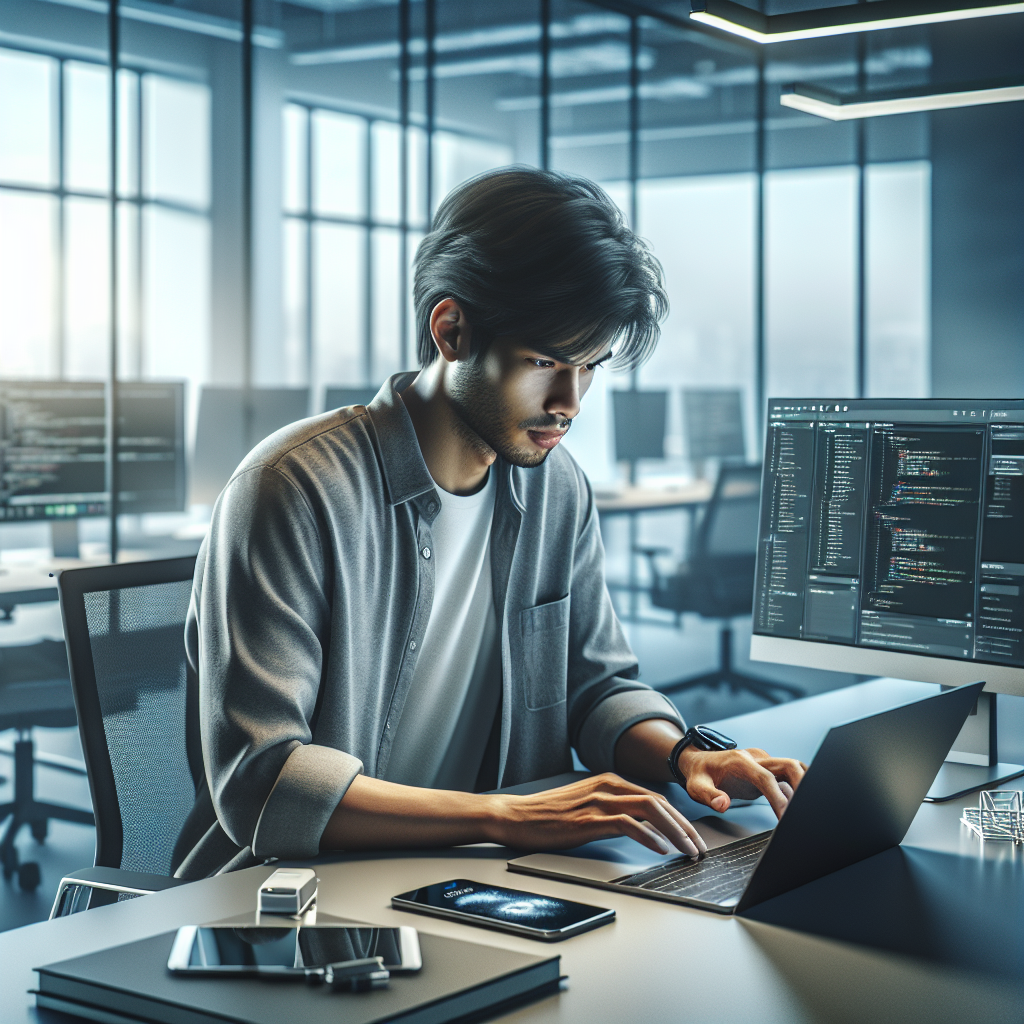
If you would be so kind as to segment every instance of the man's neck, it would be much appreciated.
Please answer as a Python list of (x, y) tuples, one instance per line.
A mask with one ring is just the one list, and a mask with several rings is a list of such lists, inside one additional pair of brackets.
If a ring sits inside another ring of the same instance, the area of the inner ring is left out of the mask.
[(443, 389), (443, 368), (439, 360), (421, 371), (409, 386), (400, 394), (412, 421), (425, 463), (432, 478), (444, 490), (455, 495), (467, 495), (477, 492), (486, 480), (488, 470), (496, 455), (458, 416)]

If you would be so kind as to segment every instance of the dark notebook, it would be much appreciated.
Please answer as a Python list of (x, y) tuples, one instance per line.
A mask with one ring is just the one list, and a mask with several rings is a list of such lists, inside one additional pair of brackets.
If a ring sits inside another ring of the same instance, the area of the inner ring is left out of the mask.
[(372, 1024), (385, 1021), (400, 1021), (404, 1024), (444, 1024), (497, 1011), (558, 991), (559, 956), (540, 957), (419, 933), (424, 967), (413, 974), (392, 973), (389, 988), (360, 994), (334, 992), (327, 986), (308, 986), (304, 982), (244, 978), (172, 976), (166, 966), (175, 932), (169, 933), (38, 968), (37, 1005), (108, 1024), (130, 1024), (139, 1020), (161, 1024), (281, 1024), (290, 1020), (308, 1024)]

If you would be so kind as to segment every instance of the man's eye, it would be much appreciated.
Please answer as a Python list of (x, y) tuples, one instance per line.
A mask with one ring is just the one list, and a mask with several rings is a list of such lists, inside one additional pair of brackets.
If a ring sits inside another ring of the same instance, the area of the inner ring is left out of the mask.
[(539, 358), (533, 358), (528, 361), (541, 368), (550, 368), (555, 365), (553, 361)]

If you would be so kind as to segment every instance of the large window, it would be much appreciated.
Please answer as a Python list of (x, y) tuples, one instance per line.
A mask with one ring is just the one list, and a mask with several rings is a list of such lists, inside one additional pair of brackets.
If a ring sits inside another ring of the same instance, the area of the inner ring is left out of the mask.
[[(862, 126), (829, 123), (779, 106), (782, 85), (802, 79), (852, 89), (859, 70), (873, 89), (926, 81), (932, 58), (927, 32), (876, 33), (860, 54), (848, 38), (769, 48), (762, 69), (749, 48), (623, 5), (614, 10), (583, 0), (412, 0), (387, 4), (300, 4), (279, 0), (254, 5), (256, 23), (247, 45), (239, 0), (191, 0), (168, 4), (122, 5), (118, 86), (119, 371), (125, 378), (174, 376), (226, 385), (309, 386), (311, 412), (321, 409), (325, 385), (372, 385), (416, 363), (410, 263), (434, 209), (451, 187), (486, 168), (517, 162), (578, 173), (602, 182), (663, 263), (672, 307), (656, 357), (634, 377), (601, 373), (567, 444), (598, 484), (623, 478), (612, 451), (608, 388), (658, 388), (670, 391), (666, 460), (639, 468), (642, 476), (689, 474), (681, 389), (733, 389), (742, 393), (748, 457), (758, 457), (762, 397), (820, 390), (924, 395), (929, 379), (929, 135), (926, 115), (880, 118)], [(107, 371), (110, 321), (108, 22), (102, 6), (48, 0), (6, 0), (0, 11), (0, 285), (0, 375), (103, 378)]]
[[(104, 65), (0, 48), (0, 376), (102, 378), (106, 375), (110, 333), (110, 163), (109, 72)], [(118, 187), (120, 367), (123, 377), (204, 377), (209, 341), (210, 90), (206, 84), (123, 68), (118, 75), (119, 128)]]
[[(377, 384), (390, 375), (415, 364), (413, 319), (402, 286), (411, 287), (411, 276), (402, 274), (402, 259), (410, 262), (427, 227), (425, 182), (426, 140), (422, 127), (407, 128), (406, 171), (402, 182), (401, 126), (392, 121), (289, 102), (283, 111), (284, 309), (287, 384), (311, 384), (315, 392), (330, 384)], [(511, 162), (511, 149), (496, 142), (450, 131), (438, 131), (433, 140), (434, 179), (440, 196), (470, 175)], [(407, 195), (403, 211), (402, 186)]]

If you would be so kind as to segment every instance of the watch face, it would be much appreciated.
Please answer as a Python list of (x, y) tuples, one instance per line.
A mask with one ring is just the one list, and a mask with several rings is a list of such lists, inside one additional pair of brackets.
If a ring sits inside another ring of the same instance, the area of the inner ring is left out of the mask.
[(715, 730), (705, 726), (694, 727), (694, 745), (703, 750), (723, 750), (735, 748), (736, 743), (725, 735)]

